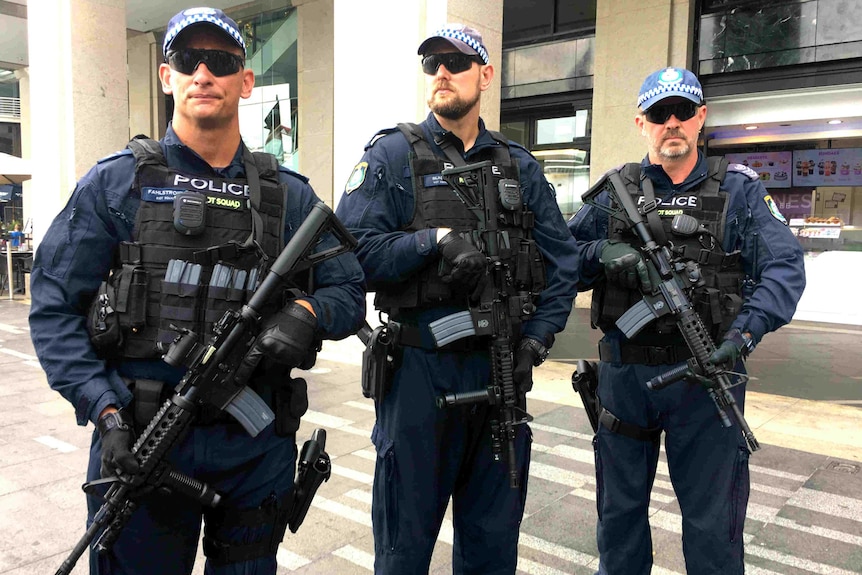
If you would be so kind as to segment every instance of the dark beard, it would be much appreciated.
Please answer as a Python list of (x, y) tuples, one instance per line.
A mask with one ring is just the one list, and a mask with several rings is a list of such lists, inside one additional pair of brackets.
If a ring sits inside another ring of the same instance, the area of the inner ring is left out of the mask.
[(468, 102), (459, 98), (440, 104), (429, 104), (431, 111), (437, 115), (446, 119), (454, 121), (462, 119), (479, 101), (480, 94), (478, 92), (473, 100)]

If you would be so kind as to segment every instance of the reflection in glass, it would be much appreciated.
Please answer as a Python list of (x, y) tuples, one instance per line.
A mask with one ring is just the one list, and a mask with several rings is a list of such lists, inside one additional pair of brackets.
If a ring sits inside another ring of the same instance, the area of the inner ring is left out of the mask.
[(862, 39), (862, 28), (859, 15), (862, 11), (862, 0), (785, 0), (776, 2), (726, 1), (712, 1), (703, 3), (705, 13), (701, 18), (698, 42), (699, 72), (706, 74), (768, 68), (859, 57), (862, 50), (858, 44)]
[(577, 211), (582, 204), (581, 196), (589, 189), (589, 151), (566, 147), (565, 149), (533, 151), (534, 156), (539, 160), (546, 178), (556, 193), (557, 202), (566, 220)]
[(244, 142), (253, 151), (264, 151), (274, 154), (280, 163), (294, 170), (298, 169), (297, 88), (297, 11), (291, 8), (283, 8), (278, 10), (254, 15), (237, 21), (244, 34), (247, 48), (246, 67), (252, 69), (255, 75), (255, 85), (251, 97), (240, 101), (240, 127)]

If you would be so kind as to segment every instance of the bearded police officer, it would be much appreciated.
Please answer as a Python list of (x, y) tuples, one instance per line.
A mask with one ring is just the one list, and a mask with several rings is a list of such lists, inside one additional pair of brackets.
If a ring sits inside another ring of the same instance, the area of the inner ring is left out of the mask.
[[(87, 480), (136, 470), (138, 463), (130, 451), (136, 427), (146, 424), (183, 375), (184, 370), (167, 364), (160, 358), (177, 333), (173, 328), (190, 329), (208, 339), (213, 325), (228, 309), (238, 309), (249, 296), (277, 255), (318, 200), (305, 178), (282, 167), (268, 154), (251, 153), (241, 140), (238, 115), (239, 100), (251, 96), (255, 74), (245, 67), (245, 41), (237, 23), (217, 9), (199, 8), (182, 11), (170, 20), (163, 45), (165, 61), (158, 70), (162, 88), (174, 101), (173, 120), (161, 142), (137, 138), (123, 151), (100, 161), (79, 182), (64, 210), (57, 216), (36, 253), (32, 274), (31, 336), (50, 385), (74, 405), (78, 424), (95, 423)], [(363, 274), (354, 254), (348, 252), (315, 267), (313, 290), (286, 293), (264, 321), (260, 337), (245, 359), (242, 377), (275, 412), (275, 421), (253, 438), (227, 413), (201, 414), (167, 457), (173, 469), (207, 483), (223, 497), (215, 512), (206, 510), (203, 543), (210, 573), (276, 573), (275, 553), (286, 520), (285, 507), (292, 489), (296, 457), (295, 432), (307, 404), (305, 381), (290, 378), (290, 368), (312, 363), (319, 338), (343, 338), (358, 329), (364, 316)], [(90, 554), (91, 574), (191, 574), (201, 529), (201, 503), (180, 495), (156, 493), (144, 498), (108, 554)], [(88, 501), (90, 522), (102, 501), (90, 494)], [(323, 247), (336, 241), (330, 234), (323, 235)], [(111, 281), (99, 288), (111, 271)]]
[[(474, 240), (478, 222), (443, 178), (443, 169), (487, 160), (494, 163), (494, 191), (500, 181), (511, 182), (511, 211), (494, 218), (513, 250), (524, 255), (517, 263), (504, 254), (499, 261), (531, 296), (536, 312), (521, 318), (516, 311), (509, 319), (519, 327), (513, 337), (514, 377), (521, 403), (532, 384), (531, 369), (541, 363), (568, 318), (577, 283), (576, 247), (538, 162), (522, 147), (487, 129), (479, 115), (480, 94), (489, 87), (495, 74), (479, 31), (456, 23), (443, 28), (419, 45), (430, 113), (422, 124), (403, 124), (375, 135), (347, 184), (337, 212), (358, 241), (357, 254), (366, 273), (369, 290), (376, 292), (375, 307), (387, 313), (396, 362), (384, 396), (376, 398), (377, 418), (372, 437), (378, 455), (373, 490), (372, 518), (375, 541), (375, 572), (379, 574), (426, 573), (447, 505), (452, 497), (454, 531), (453, 572), (461, 574), (512, 574), (516, 567), (519, 524), (523, 514), (530, 452), (530, 431), (526, 423), (513, 426), (514, 453), (496, 462), (491, 430), (502, 424), (487, 399), (472, 405), (438, 409), (434, 401), (443, 395), (485, 390), (492, 379), (488, 337), (472, 336), (438, 346), (428, 324), (467, 309), (477, 286), (488, 280), (487, 255)], [(510, 486), (509, 463), (520, 481), (515, 489)]]
[[(640, 241), (628, 227), (587, 203), (568, 223), (581, 249), (581, 287), (592, 290), (592, 323), (605, 333), (599, 344), (598, 399), (603, 410), (594, 444), (596, 452), (599, 570), (602, 575), (649, 575), (653, 560), (648, 515), (650, 496), (659, 457), (659, 435), (664, 430), (668, 469), (681, 508), (683, 549), (688, 573), (700, 575), (741, 575), (743, 571), (743, 528), (749, 492), (748, 448), (738, 427), (723, 427), (707, 390), (698, 383), (679, 382), (656, 391), (647, 390), (646, 381), (683, 363), (692, 355), (670, 315), (659, 318), (628, 340), (614, 322), (659, 283), (642, 258)], [(730, 165), (721, 157), (707, 158), (695, 147), (707, 113), (700, 82), (689, 70), (667, 67), (648, 76), (640, 89), (635, 124), (647, 141), (648, 154), (640, 164), (628, 164), (618, 169), (627, 188), (617, 192), (631, 194), (658, 242), (669, 247), (675, 259), (698, 262), (704, 282), (690, 297), (717, 346), (709, 362), (742, 374), (742, 359), (770, 332), (790, 321), (805, 285), (802, 249), (755, 172), (742, 165)], [(685, 238), (671, 231), (672, 216), (682, 214), (696, 218), (701, 229)], [(744, 406), (744, 383), (730, 389), (738, 405)], [(595, 198), (601, 206), (611, 204), (607, 190)]]

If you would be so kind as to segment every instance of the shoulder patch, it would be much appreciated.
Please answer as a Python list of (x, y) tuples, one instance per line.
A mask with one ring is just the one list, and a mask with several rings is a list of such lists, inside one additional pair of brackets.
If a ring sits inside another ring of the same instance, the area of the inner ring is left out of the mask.
[(115, 152), (98, 160), (97, 159), (97, 163), (103, 163), (117, 158), (123, 156), (128, 155), (132, 155), (132, 151), (125, 147), (125, 149)]
[(307, 184), (309, 182), (309, 178), (284, 166), (279, 163), (278, 171), (282, 173), (286, 173), (298, 179)]
[(742, 173), (747, 176), (750, 180), (754, 180), (759, 179), (759, 174), (749, 167), (742, 164), (728, 164), (727, 171)]
[(764, 196), (764, 200), (770, 212), (775, 219), (786, 225), (788, 224), (786, 219), (781, 213), (776, 203), (770, 195)]
[(349, 194), (360, 186), (361, 186), (365, 179), (368, 169), (368, 162), (361, 162), (355, 166), (349, 178), (345, 187), (345, 194)]

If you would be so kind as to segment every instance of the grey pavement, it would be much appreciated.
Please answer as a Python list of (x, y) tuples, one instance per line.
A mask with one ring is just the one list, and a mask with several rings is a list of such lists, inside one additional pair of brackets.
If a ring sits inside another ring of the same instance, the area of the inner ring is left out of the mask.
[[(755, 575), (862, 575), (862, 408), (862, 364), (859, 354), (862, 330), (794, 324), (766, 338), (748, 363), (754, 377), (747, 397), (746, 418), (763, 446), (751, 459), (752, 492), (745, 528), (747, 573)], [(27, 325), (28, 301), (0, 300), (0, 444), (0, 575), (40, 575), (54, 572), (84, 532), (85, 508), (82, 491), (91, 427), (76, 427), (72, 407), (48, 386), (34, 354)], [(596, 333), (586, 329), (584, 309), (578, 308), (551, 359), (535, 372), (536, 385), (529, 396), (533, 447), (526, 515), (521, 528), (518, 573), (531, 575), (592, 574), (597, 564), (595, 537), (595, 488), (590, 424), (570, 383), (572, 365), (565, 362), (594, 355)], [(333, 458), (333, 478), (321, 487), (303, 526), (296, 535), (288, 533), (278, 552), (279, 574), (367, 574), (374, 570), (370, 512), (375, 453), (369, 438), (374, 420), (373, 402), (362, 397), (359, 387), (360, 342), (353, 336), (341, 342), (327, 342), (316, 367), (307, 374), (311, 407), (297, 436), (300, 444), (316, 426), (328, 429), (327, 450)], [(686, 574), (681, 548), (681, 520), (663, 456), (650, 504), (656, 575)], [(451, 573), (452, 524), (448, 515), (440, 532), (431, 570), (433, 574)], [(86, 555), (72, 573), (87, 573)], [(203, 574), (203, 562), (198, 560), (194, 574)]]

